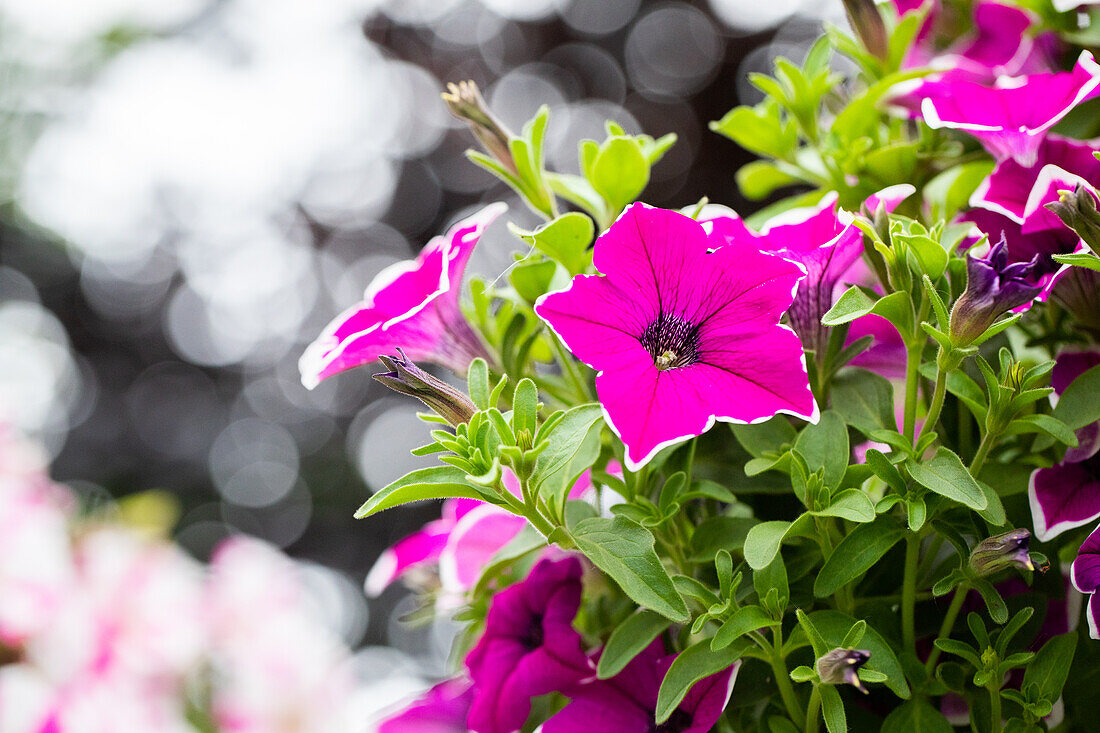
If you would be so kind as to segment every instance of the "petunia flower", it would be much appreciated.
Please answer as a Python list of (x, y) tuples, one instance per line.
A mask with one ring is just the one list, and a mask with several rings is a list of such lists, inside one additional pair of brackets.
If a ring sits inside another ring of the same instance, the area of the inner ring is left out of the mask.
[(1026, 167), (1034, 164), (1043, 135), (1079, 103), (1093, 96), (1100, 82), (1100, 68), (1088, 51), (1082, 53), (1072, 71), (1033, 74), (1024, 76), (1000, 77), (991, 85), (951, 76), (923, 81), (914, 94), (922, 99), (921, 111), (925, 121), (931, 127), (963, 130), (978, 138), (997, 160), (1013, 158)]
[(676, 655), (667, 655), (659, 638), (637, 656), (614, 678), (584, 684), (572, 693), (571, 702), (543, 725), (543, 733), (586, 733), (593, 730), (593, 721), (600, 721), (600, 730), (604, 733), (705, 733), (717, 722), (730, 697), (740, 663), (700, 680), (690, 689), (682, 702), (666, 721), (658, 726), (655, 722), (655, 712), (660, 686)]
[(819, 411), (810, 391), (803, 348), (794, 332), (778, 322), (791, 303), (804, 270), (783, 258), (761, 252), (754, 242), (728, 241), (713, 231), (709, 236), (701, 224), (676, 212), (634, 204), (596, 241), (593, 264), (604, 275), (579, 275), (566, 290), (543, 295), (534, 309), (579, 359), (597, 370), (596, 388), (607, 422), (626, 445), (626, 465), (633, 470), (648, 462), (660, 449), (704, 433), (716, 422), (759, 423), (782, 411), (815, 422)]
[(582, 566), (574, 556), (557, 560), (541, 560), (524, 581), (497, 593), (491, 603), (483, 636), (465, 659), (475, 690), (468, 720), (469, 728), (477, 733), (512, 733), (520, 729), (530, 713), (532, 697), (558, 691), (567, 692), (593, 674), (592, 666), (582, 647), (582, 638), (572, 625), (580, 605)]
[(467, 719), (474, 692), (469, 680), (457, 678), (445, 680), (431, 688), (420, 698), (414, 701), (397, 713), (386, 718), (377, 728), (377, 733), (468, 733)]
[(982, 335), (1001, 315), (1031, 302), (1043, 289), (1037, 282), (1037, 257), (1028, 262), (1009, 262), (1004, 238), (992, 246), (985, 257), (980, 257), (971, 252), (967, 259), (967, 288), (953, 306), (950, 316), (950, 334), (953, 342), (960, 346), (967, 346)]
[(1071, 581), (1078, 590), (1089, 595), (1086, 617), (1089, 625), (1090, 635), (1093, 639), (1100, 639), (1100, 597), (1098, 593), (1100, 589), (1100, 525), (1086, 539), (1079, 549), (1077, 558), (1073, 562), (1071, 570)]
[(475, 357), (488, 357), (484, 346), (459, 309), (460, 284), (467, 264), (482, 233), (507, 207), (502, 203), (495, 203), (455, 225), (446, 235), (430, 241), (415, 260), (396, 263), (378, 274), (367, 289), (363, 300), (334, 319), (302, 355), (299, 364), (303, 385), (312, 390), (322, 380), (337, 373), (372, 361), (399, 348), (412, 360), (433, 362), (463, 373)]
[[(1078, 447), (1067, 449), (1061, 463), (1052, 467), (1038, 469), (1031, 474), (1028, 493), (1036, 537), (1041, 541), (1046, 542), (1069, 529), (1087, 524), (1100, 518), (1100, 423), (1093, 423), (1077, 430)], [(1059, 396), (1075, 378), (1100, 362), (1100, 352), (1088, 351), (1084, 352), (1064, 352), (1058, 355), (1052, 375), (1052, 386)]]

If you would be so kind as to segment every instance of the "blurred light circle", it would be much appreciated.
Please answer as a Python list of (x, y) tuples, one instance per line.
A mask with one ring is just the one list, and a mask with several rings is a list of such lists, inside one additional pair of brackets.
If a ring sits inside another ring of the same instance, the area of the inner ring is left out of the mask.
[(209, 463), (211, 475), (221, 495), (229, 502), (246, 507), (261, 507), (270, 505), (283, 498), (293, 489), (298, 476), (299, 456), (297, 445), (288, 431), (281, 425), (253, 418), (233, 422), (219, 434), (210, 450)]
[(632, 134), (640, 133), (641, 129), (632, 114), (619, 104), (597, 99), (578, 102), (570, 104), (566, 126), (561, 128), (561, 133), (548, 141), (547, 155), (552, 169), (579, 174), (580, 168), (578, 153), (578, 140), (591, 139), (602, 142), (607, 135), (606, 126), (607, 121), (614, 121), (622, 125), (625, 131)]
[(542, 105), (553, 107), (562, 105), (565, 101), (563, 93), (553, 80), (555, 68), (547, 64), (532, 63), (521, 66), (509, 72), (495, 82), (488, 91), (487, 99), (490, 107), (505, 125), (517, 133), (527, 121), (532, 118)]
[(774, 61), (781, 56), (787, 58), (800, 58), (800, 50), (797, 46), (773, 42), (756, 48), (749, 52), (740, 63), (736, 76), (737, 99), (740, 104), (755, 105), (764, 99), (764, 93), (749, 81), (749, 75), (755, 73), (762, 73), (770, 76), (775, 72)]
[(596, 36), (611, 34), (625, 26), (635, 16), (641, 0), (559, 0), (559, 12), (564, 21), (573, 29), (583, 34)]
[[(575, 97), (585, 98), (600, 98), (620, 103), (626, 98), (626, 77), (615, 56), (606, 50), (592, 43), (568, 43), (555, 47), (542, 58), (543, 63), (551, 64), (570, 71), (582, 88)], [(584, 99), (586, 103), (592, 99)]]
[(261, 538), (281, 548), (285, 548), (300, 539), (307, 529), (312, 516), (313, 506), (312, 496), (304, 483), (299, 480), (288, 494), (272, 504), (260, 507), (244, 506), (227, 501), (222, 504), (222, 516), (227, 523), (239, 531)]
[(733, 29), (748, 33), (754, 33), (776, 26), (801, 8), (806, 4), (806, 0), (770, 0), (766, 2), (749, 2), (745, 0), (707, 0), (712, 12), (724, 23)]
[(460, 48), (475, 47), (487, 42), (498, 34), (507, 21), (497, 14), (477, 5), (476, 3), (467, 2), (457, 7), (453, 7), (433, 25), (433, 43), (436, 47), (449, 46)]
[(555, 11), (555, 0), (480, 0), (486, 7), (501, 16), (518, 21), (533, 21), (543, 19)]
[(206, 454), (217, 432), (224, 425), (225, 417), (222, 400), (210, 378), (197, 368), (177, 362), (165, 362), (148, 367), (126, 390), (124, 401), (129, 418), (141, 440), (155, 450), (168, 456), (201, 460)]
[(389, 0), (382, 7), (382, 12), (393, 20), (401, 24), (424, 25), (435, 23), (457, 7), (461, 6), (464, 0)]
[(411, 456), (411, 450), (430, 442), (429, 427), (415, 415), (423, 406), (411, 399), (399, 401), (386, 397), (371, 403), (357, 415), (348, 431), (349, 450), (365, 482), (372, 491), (377, 491), (406, 473), (429, 464), (424, 457)]
[(359, 587), (346, 574), (325, 566), (314, 563), (300, 562), (299, 566), (307, 600), (314, 606), (316, 614), (328, 628), (353, 649), (361, 642), (368, 626), (369, 616), (367, 601)]
[(625, 52), (626, 69), (633, 85), (639, 92), (649, 95), (683, 97), (700, 90), (714, 74), (723, 52), (723, 44), (711, 20), (698, 9), (680, 2), (671, 2), (658, 4), (633, 25), (627, 38)]

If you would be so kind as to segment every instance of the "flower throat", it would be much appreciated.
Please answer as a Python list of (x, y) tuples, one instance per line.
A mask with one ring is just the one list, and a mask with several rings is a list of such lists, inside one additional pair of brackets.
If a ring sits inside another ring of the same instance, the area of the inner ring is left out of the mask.
[(640, 343), (649, 353), (658, 369), (662, 371), (689, 366), (699, 361), (699, 327), (674, 315), (661, 312), (656, 319), (649, 324), (639, 339)]

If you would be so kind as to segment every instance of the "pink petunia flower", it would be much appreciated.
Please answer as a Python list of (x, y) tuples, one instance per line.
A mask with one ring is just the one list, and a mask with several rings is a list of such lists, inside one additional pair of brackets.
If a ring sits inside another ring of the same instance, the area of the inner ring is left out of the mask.
[[(1028, 493), (1036, 538), (1045, 542), (1072, 528), (1087, 524), (1100, 518), (1100, 422), (1077, 429), (1078, 446), (1067, 450), (1061, 463), (1052, 467), (1037, 469), (1030, 477)], [(1100, 351), (1064, 352), (1058, 355), (1052, 375), (1052, 387), (1059, 396), (1077, 376), (1100, 363)]]
[(415, 260), (398, 263), (379, 273), (367, 289), (363, 300), (334, 319), (302, 355), (299, 364), (303, 385), (312, 389), (322, 380), (337, 373), (372, 361), (381, 355), (391, 353), (400, 347), (413, 361), (430, 361), (463, 373), (475, 357), (488, 357), (485, 348), (460, 311), (459, 300), (461, 280), (469, 259), (484, 229), (508, 208), (502, 203), (495, 203), (458, 223), (443, 237), (434, 237)]
[(598, 371), (596, 389), (608, 423), (626, 445), (626, 465), (633, 470), (648, 462), (660, 449), (704, 433), (717, 421), (745, 423), (760, 422), (782, 412), (816, 422), (819, 411), (810, 389), (802, 345), (792, 329), (779, 324), (805, 271), (797, 265), (741, 240), (728, 243), (685, 215), (637, 203), (628, 208), (595, 244), (594, 265), (603, 275), (577, 275), (567, 289), (540, 297), (534, 309), (577, 357)]
[(963, 130), (978, 138), (997, 160), (1012, 158), (1025, 166), (1033, 165), (1044, 134), (1078, 104), (1094, 95), (1100, 82), (1100, 68), (1088, 51), (1082, 53), (1072, 71), (1034, 74), (1014, 77), (1001, 76), (991, 85), (949, 75), (923, 82), (914, 94), (921, 98), (921, 112), (927, 124), (934, 128), (947, 128)]
[(571, 702), (543, 725), (543, 733), (584, 733), (591, 730), (593, 721), (600, 720), (600, 730), (606, 733), (707, 733), (717, 721), (730, 698), (740, 662), (695, 684), (669, 718), (659, 726), (655, 724), (655, 711), (660, 685), (676, 656), (665, 654), (662, 641), (658, 639), (651, 644), (612, 679), (591, 682), (581, 686), (571, 694)]
[(397, 713), (389, 717), (378, 726), (378, 733), (468, 733), (467, 719), (474, 692), (469, 680), (457, 678), (446, 680), (438, 684)]
[(592, 675), (591, 663), (582, 648), (582, 638), (572, 625), (580, 605), (582, 590), (582, 565), (574, 556), (557, 560), (541, 560), (524, 581), (497, 593), (492, 600), (484, 634), (465, 660), (475, 686), (468, 721), (470, 729), (479, 733), (511, 733), (521, 728), (530, 713), (532, 697), (558, 691), (567, 692)]

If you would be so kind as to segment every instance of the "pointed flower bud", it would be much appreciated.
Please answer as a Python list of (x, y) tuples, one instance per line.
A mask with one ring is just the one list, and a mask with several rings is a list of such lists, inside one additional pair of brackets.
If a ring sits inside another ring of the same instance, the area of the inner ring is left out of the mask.
[(1085, 184), (1079, 181), (1072, 192), (1060, 190), (1058, 202), (1047, 203), (1046, 207), (1053, 212), (1089, 246), (1094, 253), (1100, 254), (1100, 213), (1097, 209), (1096, 194)]
[(966, 289), (953, 307), (950, 318), (950, 336), (956, 346), (963, 347), (973, 343), (1003, 314), (1033, 300), (1043, 289), (1035, 283), (1039, 275), (1039, 262), (1037, 256), (1026, 262), (1008, 262), (1008, 250), (1003, 234), (1001, 240), (991, 247), (986, 257), (969, 256), (967, 263), (968, 280)]
[(397, 392), (417, 398), (453, 426), (468, 422), (477, 409), (469, 397), (457, 389), (423, 370), (410, 360), (398, 348), (399, 356), (380, 356), (379, 360), (391, 371), (374, 375), (375, 380)]
[(1030, 532), (1025, 529), (1015, 529), (1008, 532), (988, 538), (979, 543), (971, 553), (969, 560), (970, 568), (980, 577), (989, 576), (1009, 567), (1031, 570), (1035, 569), (1029, 555)]
[(441, 95), (452, 115), (468, 124), (472, 132), (488, 154), (513, 173), (517, 173), (517, 168), (510, 149), (510, 141), (515, 137), (489, 110), (476, 84), (472, 81), (465, 81), (457, 84), (449, 83), (447, 92)]
[(865, 47), (871, 54), (880, 59), (885, 59), (888, 54), (888, 46), (887, 33), (882, 16), (873, 0), (844, 0), (844, 4), (850, 24), (857, 34)]
[(867, 693), (858, 676), (858, 671), (868, 660), (871, 652), (864, 650), (837, 648), (827, 653), (817, 660), (816, 669), (822, 683), (834, 685), (845, 684), (851, 684), (863, 693)]

